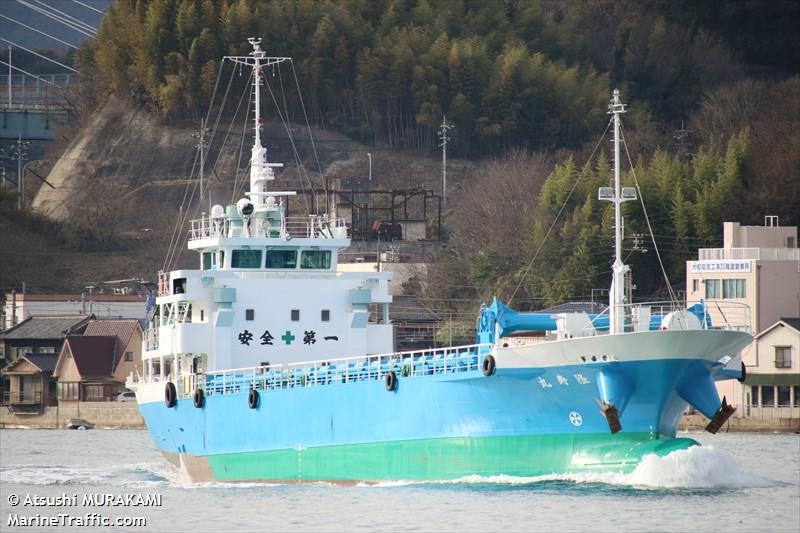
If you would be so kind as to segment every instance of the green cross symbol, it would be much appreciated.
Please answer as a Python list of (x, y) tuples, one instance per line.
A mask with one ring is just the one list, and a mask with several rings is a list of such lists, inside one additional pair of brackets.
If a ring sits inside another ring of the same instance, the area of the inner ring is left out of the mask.
[(295, 340), (296, 336), (292, 335), (291, 331), (287, 330), (283, 336), (280, 338), (286, 343), (284, 344), (289, 345)]

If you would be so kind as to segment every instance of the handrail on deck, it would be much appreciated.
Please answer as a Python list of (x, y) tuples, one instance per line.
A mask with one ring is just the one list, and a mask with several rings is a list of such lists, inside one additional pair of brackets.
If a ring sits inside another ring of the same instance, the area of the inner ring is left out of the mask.
[(428, 375), (455, 373), (480, 370), (484, 358), (491, 350), (491, 344), (485, 343), (446, 348), (439, 348), (383, 354), (320, 360), (232, 369), (179, 376), (177, 387), (179, 397), (189, 397), (197, 387), (203, 387), (205, 395), (210, 396), (246, 392), (253, 389), (262, 391), (280, 389), (350, 383), (358, 381), (380, 381), (393, 370), (400, 377), (418, 377)]

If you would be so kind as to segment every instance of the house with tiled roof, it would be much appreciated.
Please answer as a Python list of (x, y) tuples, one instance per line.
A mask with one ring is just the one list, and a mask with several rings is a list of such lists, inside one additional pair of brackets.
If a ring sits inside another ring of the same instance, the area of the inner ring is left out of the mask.
[(54, 374), (58, 381), (57, 391), (59, 401), (102, 401), (111, 399), (119, 392), (124, 389), (124, 384), (114, 379), (114, 361), (117, 348), (117, 338), (113, 336), (95, 336), (71, 335), (66, 338), (55, 367)]
[(60, 351), (53, 375), (58, 379), (58, 400), (63, 401), (102, 401), (113, 400), (118, 393), (125, 390), (124, 384), (128, 376), (141, 366), (142, 330), (138, 320), (94, 320), (87, 325), (83, 335), (68, 335)]
[(94, 320), (87, 325), (84, 336), (111, 336), (117, 339), (113, 362), (112, 370), (115, 380), (124, 383), (129, 375), (141, 369), (141, 359), (143, 332), (140, 321), (136, 320)]
[[(94, 319), (93, 315), (85, 316), (63, 315), (61, 316), (39, 316), (29, 317), (13, 327), (0, 333), (0, 388), (3, 404), (7, 405), (15, 398), (20, 405), (30, 405), (34, 403), (45, 405), (42, 401), (47, 395), (46, 391), (54, 387), (49, 377), (42, 382), (41, 369), (30, 359), (13, 367), (14, 362), (24, 356), (35, 355), (50, 356), (55, 360), (67, 335), (83, 333), (90, 321)], [(48, 366), (45, 359), (40, 359), (39, 363)], [(10, 372), (16, 372), (17, 378), (12, 379)], [(17, 383), (12, 390), (12, 381)], [(34, 402), (35, 397), (40, 399)]]
[(56, 405), (56, 382), (52, 376), (57, 359), (57, 355), (48, 353), (29, 353), (18, 358), (4, 369), (4, 374), (7, 378), (9, 385), (4, 398), (4, 403), (12, 413), (23, 415), (31, 415), (40, 414), (45, 406)]

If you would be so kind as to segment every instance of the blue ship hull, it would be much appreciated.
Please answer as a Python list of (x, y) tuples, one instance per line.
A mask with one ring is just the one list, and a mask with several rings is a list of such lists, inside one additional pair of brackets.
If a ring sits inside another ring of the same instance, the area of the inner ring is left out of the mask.
[[(267, 390), (261, 391), (257, 408), (248, 407), (248, 390), (206, 397), (204, 407), (195, 407), (191, 398), (181, 399), (170, 409), (161, 400), (141, 404), (141, 409), (156, 445), (171, 459), (183, 465), (194, 480), (278, 480), (283, 481), (417, 479), (451, 479), (470, 474), (538, 475), (564, 471), (631, 470), (646, 453), (664, 453), (696, 444), (688, 439), (675, 439), (676, 427), (688, 403), (678, 391), (696, 375), (710, 376), (711, 362), (695, 359), (661, 359), (590, 365), (497, 369), (494, 375), (486, 376), (478, 369), (449, 374), (399, 377), (395, 391), (387, 391), (382, 379)], [(613, 435), (598, 404), (611, 368), (616, 378), (629, 384), (629, 394), (621, 410), (622, 431)], [(715, 390), (705, 391), (711, 403), (719, 401)]]

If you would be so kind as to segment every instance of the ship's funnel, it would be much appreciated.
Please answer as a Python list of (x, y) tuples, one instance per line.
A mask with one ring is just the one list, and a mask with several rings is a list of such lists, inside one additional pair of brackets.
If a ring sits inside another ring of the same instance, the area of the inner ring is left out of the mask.
[(622, 428), (620, 418), (634, 391), (634, 387), (631, 380), (620, 370), (611, 366), (604, 368), (597, 373), (597, 385), (600, 396), (598, 403), (601, 408), (601, 412), (608, 422), (609, 428), (612, 433), (618, 433)]
[(735, 408), (727, 404), (726, 398), (720, 399), (710, 371), (705, 370), (686, 377), (677, 389), (678, 394), (686, 401), (710, 420), (705, 430), (715, 434), (728, 418), (735, 412)]

